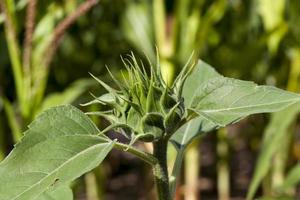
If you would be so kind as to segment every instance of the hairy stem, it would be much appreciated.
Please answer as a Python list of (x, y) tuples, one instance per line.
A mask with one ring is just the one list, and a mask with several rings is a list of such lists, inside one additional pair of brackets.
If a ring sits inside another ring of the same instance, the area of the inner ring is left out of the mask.
[(154, 142), (154, 150), (153, 154), (157, 159), (158, 163), (154, 166), (153, 171), (154, 176), (157, 190), (157, 195), (159, 200), (171, 200), (169, 188), (169, 181), (167, 165), (167, 147), (168, 141), (164, 139), (163, 139), (156, 142)]
[(155, 166), (157, 163), (158, 162), (157, 159), (150, 154), (142, 151), (133, 147), (127, 145), (122, 143), (116, 142), (115, 144), (115, 148), (120, 150), (127, 151), (132, 154), (136, 156), (142, 160), (153, 166)]

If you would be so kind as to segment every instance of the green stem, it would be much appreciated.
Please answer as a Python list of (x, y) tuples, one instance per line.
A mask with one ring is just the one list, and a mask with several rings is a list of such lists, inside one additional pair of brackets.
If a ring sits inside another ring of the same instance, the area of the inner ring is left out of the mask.
[(158, 200), (171, 200), (171, 198), (169, 188), (169, 181), (167, 163), (167, 147), (168, 141), (164, 139), (162, 139), (154, 143), (154, 150), (153, 154), (156, 158), (158, 162), (156, 164), (153, 169), (153, 172), (155, 180), (157, 191)]
[(157, 159), (150, 154), (142, 151), (135, 148), (122, 143), (116, 142), (115, 144), (115, 148), (124, 151), (126, 151), (136, 156), (142, 160), (153, 166), (154, 166), (158, 163)]
[(171, 200), (169, 189), (169, 181), (167, 165), (167, 153), (168, 141), (167, 139), (163, 139), (156, 142), (154, 142), (154, 150), (153, 155), (150, 154), (139, 150), (126, 144), (124, 144), (117, 142), (115, 144), (115, 148), (120, 150), (127, 151), (132, 154), (151, 165), (153, 168), (153, 172), (157, 189), (157, 193), (158, 197), (159, 200)]

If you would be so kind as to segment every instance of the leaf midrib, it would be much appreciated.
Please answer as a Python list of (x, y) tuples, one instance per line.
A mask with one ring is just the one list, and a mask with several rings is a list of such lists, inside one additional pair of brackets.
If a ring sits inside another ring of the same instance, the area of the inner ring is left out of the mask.
[[(206, 113), (211, 113), (218, 112), (229, 111), (241, 109), (257, 107), (266, 106), (274, 105), (283, 103), (287, 103), (288, 102), (293, 103), (294, 100), (294, 104), (295, 103), (300, 100), (300, 97), (297, 98), (284, 101), (269, 103), (259, 104), (243, 106), (233, 107), (229, 108), (215, 109), (209, 109), (203, 110), (199, 109), (199, 111)], [(289, 106), (288, 104), (287, 106)], [(196, 110), (195, 108), (194, 110)]]

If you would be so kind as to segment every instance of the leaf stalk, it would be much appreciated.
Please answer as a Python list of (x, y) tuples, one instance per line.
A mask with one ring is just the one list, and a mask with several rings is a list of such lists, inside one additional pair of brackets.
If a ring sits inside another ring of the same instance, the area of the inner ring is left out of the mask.
[(150, 154), (142, 151), (131, 146), (129, 146), (125, 144), (118, 142), (115, 143), (115, 148), (119, 150), (125, 151), (125, 150), (130, 153), (138, 157), (139, 158), (152, 166), (155, 166), (158, 162), (157, 158), (154, 157)]

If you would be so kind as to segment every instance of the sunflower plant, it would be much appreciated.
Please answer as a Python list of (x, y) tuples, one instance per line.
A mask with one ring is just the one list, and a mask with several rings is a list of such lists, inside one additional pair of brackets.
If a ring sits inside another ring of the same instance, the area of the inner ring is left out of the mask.
[[(150, 62), (145, 66), (132, 55), (122, 60), (127, 71), (123, 75), (123, 79), (119, 80), (108, 70), (117, 88), (113, 87), (92, 75), (107, 92), (99, 96), (95, 96), (93, 100), (82, 105), (101, 104), (107, 109), (103, 111), (85, 113), (70, 105), (62, 105), (50, 108), (42, 113), (30, 124), (21, 141), (17, 143), (9, 155), (0, 164), (0, 200), (22, 200), (73, 199), (70, 183), (77, 178), (99, 165), (113, 148), (132, 154), (149, 164), (152, 168), (157, 191), (157, 200), (169, 200), (173, 198), (184, 152), (186, 148), (194, 138), (202, 134), (236, 122), (249, 115), (259, 113), (268, 113), (278, 111), (300, 101), (300, 95), (282, 90), (271, 86), (259, 86), (252, 82), (239, 80), (225, 77), (216, 72), (212, 67), (200, 60), (196, 61), (191, 57), (173, 83), (167, 83), (162, 76), (159, 58), (153, 66)], [(174, 145), (177, 151), (177, 159), (169, 174), (167, 160), (167, 151), (168, 145)], [(107, 120), (111, 124), (106, 128), (101, 130), (90, 120), (89, 115), (95, 115)], [(110, 138), (107, 134), (110, 130), (119, 133), (130, 139), (128, 143), (122, 143), (115, 139)], [(136, 141), (153, 144), (153, 152), (146, 152), (134, 146)]]

